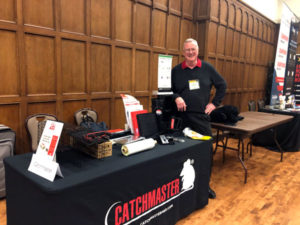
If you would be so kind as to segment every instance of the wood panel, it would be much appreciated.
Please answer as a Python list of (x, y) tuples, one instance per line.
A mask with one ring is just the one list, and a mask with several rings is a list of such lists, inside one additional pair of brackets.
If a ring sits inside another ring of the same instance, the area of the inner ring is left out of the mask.
[(166, 29), (166, 24), (167, 18), (166, 13), (163, 12), (158, 10), (154, 10), (152, 16), (153, 14), (152, 37), (152, 45), (155, 47), (165, 48), (165, 43), (166, 37), (165, 39)]
[(142, 44), (149, 45), (150, 43), (150, 39), (151, 11), (150, 7), (139, 4), (137, 5), (136, 22), (136, 29), (135, 27), (136, 33), (136, 43), (140, 43)]
[(119, 47), (115, 50), (116, 52), (114, 62), (114, 63), (118, 63), (115, 69), (115, 76), (113, 84), (114, 84), (115, 90), (117, 92), (129, 92), (131, 91), (132, 71), (132, 53), (131, 49), (123, 48), (119, 48)]
[[(55, 53), (55, 45), (54, 38), (50, 37), (42, 37), (44, 36), (25, 34), (25, 47), (26, 69), (26, 91), (27, 95), (56, 94), (56, 82), (57, 84), (56, 76)], [(45, 83), (45, 77), (48, 80)]]
[(16, 34), (17, 33), (4, 30), (0, 30), (0, 41), (1, 45), (0, 52), (0, 72), (1, 76), (0, 89), (0, 96), (20, 95), (20, 87), (19, 82), (18, 83), (19, 78), (18, 55), (17, 54), (18, 49), (17, 48), (17, 39)]
[(111, 37), (111, 1), (109, 0), (91, 0), (91, 35), (106, 37)]
[(167, 37), (167, 44), (168, 42), (167, 48), (173, 50), (179, 50), (179, 46), (180, 30), (180, 18), (176, 16), (170, 15), (168, 17), (168, 23), (167, 28), (168, 26)]
[(115, 18), (117, 22), (115, 27), (116, 31), (116, 39), (127, 41), (129, 42), (132, 41), (132, 1), (128, 0), (116, 0), (116, 9)]
[(71, 5), (69, 0), (62, 0), (58, 2), (60, 2), (61, 18), (61, 29), (64, 31), (78, 33), (84, 34), (86, 31), (86, 21), (85, 17), (86, 9), (86, 1), (84, 0), (73, 0)]
[(15, 22), (16, 22), (16, 0), (1, 0), (0, 3), (0, 21)]
[(135, 89), (134, 87), (135, 92), (146, 92), (150, 91), (150, 56), (149, 52), (145, 51), (136, 51), (135, 64)]
[(54, 4), (54, 0), (45, 0), (41, 1), (33, 0), (27, 0), (23, 2), (24, 20), (24, 24), (29, 25), (45, 27), (54, 29), (55, 24), (54, 19), (54, 12), (53, 8)]
[(112, 91), (111, 80), (112, 82), (111, 65), (111, 48), (109, 45), (105, 45), (94, 43), (92, 43), (91, 48), (91, 87), (90, 89), (92, 93), (109, 93)]
[(62, 42), (62, 63), (61, 61), (62, 67), (62, 72), (61, 70), (62, 78), (62, 90), (64, 94), (77, 93), (86, 93), (86, 70), (85, 43), (77, 41), (63, 39)]
[(111, 127), (111, 106), (112, 104), (110, 99), (93, 99), (91, 105), (92, 108), (97, 111), (98, 115), (98, 122), (104, 121), (110, 129)]

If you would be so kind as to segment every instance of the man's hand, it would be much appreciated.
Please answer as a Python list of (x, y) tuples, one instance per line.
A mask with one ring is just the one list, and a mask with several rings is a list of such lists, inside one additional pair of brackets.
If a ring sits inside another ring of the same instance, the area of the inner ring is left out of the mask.
[(186, 111), (186, 106), (185, 102), (181, 97), (177, 97), (175, 100), (175, 102), (177, 106), (178, 111)]
[(208, 104), (207, 105), (205, 111), (206, 114), (210, 115), (210, 114), (216, 107), (214, 104), (210, 103)]

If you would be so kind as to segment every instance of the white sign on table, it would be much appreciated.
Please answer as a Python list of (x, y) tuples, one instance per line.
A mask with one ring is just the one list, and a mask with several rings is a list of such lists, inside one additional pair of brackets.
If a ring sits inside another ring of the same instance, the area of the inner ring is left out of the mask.
[(49, 120), (47, 120), (46, 124), (41, 137), (39, 143), (36, 153), (37, 154), (33, 154), (30, 165), (28, 170), (48, 180), (53, 181), (56, 174), (63, 177), (59, 165), (55, 160), (55, 155), (57, 147), (61, 134), (63, 126), (63, 123)]

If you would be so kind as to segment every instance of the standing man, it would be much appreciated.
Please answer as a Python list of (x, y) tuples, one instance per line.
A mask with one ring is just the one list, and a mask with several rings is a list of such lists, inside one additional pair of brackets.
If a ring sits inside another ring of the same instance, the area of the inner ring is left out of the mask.
[[(183, 47), (183, 53), (185, 60), (180, 64), (179, 64), (172, 69), (172, 82), (173, 100), (175, 101), (179, 114), (183, 121), (184, 127), (189, 127), (193, 130), (203, 135), (212, 136), (210, 121), (210, 113), (218, 106), (219, 106), (226, 93), (226, 82), (218, 72), (208, 63), (200, 60), (198, 57), (199, 50), (197, 41), (191, 38), (185, 40)], [(212, 85), (214, 85), (216, 89), (215, 95), (211, 102), (209, 102), (211, 89)], [(215, 192), (209, 187), (208, 193), (210, 198), (216, 198)], [(212, 145), (211, 148), (211, 162), (212, 160)]]

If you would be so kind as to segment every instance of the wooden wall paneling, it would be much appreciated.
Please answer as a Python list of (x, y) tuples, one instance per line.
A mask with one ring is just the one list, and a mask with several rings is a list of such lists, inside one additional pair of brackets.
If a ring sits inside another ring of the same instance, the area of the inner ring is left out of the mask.
[(114, 108), (111, 119), (111, 129), (122, 128), (120, 129), (124, 128), (125, 122), (126, 124), (125, 112), (123, 103), (122, 99), (118, 97), (119, 98), (115, 98), (114, 107)]
[(228, 60), (225, 61), (224, 73), (222, 75), (226, 81), (227, 83), (227, 89), (230, 91), (232, 91), (233, 87), (232, 80), (232, 61)]
[(104, 45), (96, 43), (92, 43), (91, 46), (91, 87), (90, 85), (91, 89), (90, 89), (92, 94), (103, 93), (111, 93), (112, 91), (112, 81), (111, 66), (112, 62), (111, 57), (111, 46), (107, 45)]
[(256, 43), (255, 58), (254, 56), (255, 60), (255, 63), (258, 64), (262, 64), (262, 42), (259, 40), (257, 40)]
[(241, 86), (241, 82), (239, 70), (239, 62), (235, 61), (234, 61), (232, 65), (231, 79), (232, 81), (232, 87), (235, 91), (239, 91), (238, 90)]
[(245, 57), (246, 61), (249, 62), (251, 61), (251, 45), (252, 41), (251, 43), (251, 38), (250, 36), (246, 36), (246, 42)]
[(113, 61), (113, 67), (115, 67), (115, 78), (113, 82), (115, 87), (115, 91), (116, 93), (129, 92), (133, 89), (131, 89), (132, 75), (132, 50), (127, 48), (116, 47), (115, 52), (115, 57)]
[(212, 6), (211, 5), (210, 0), (202, 0), (200, 1), (196, 1), (197, 7), (197, 19), (199, 19), (199, 20), (203, 18), (208, 19), (208, 17), (210, 14), (210, 10)]
[(130, 42), (132, 41), (132, 27), (133, 7), (132, 3), (133, 4), (131, 0), (114, 0), (116, 1), (115, 18), (115, 29), (116, 39), (119, 40)]
[(250, 15), (248, 18), (248, 33), (250, 36), (253, 35), (253, 29), (254, 19), (253, 15)]
[(230, 28), (235, 28), (235, 24), (236, 12), (236, 8), (234, 4), (230, 4), (229, 6), (228, 17), (228, 24)]
[(252, 38), (251, 41), (251, 62), (254, 63), (255, 63), (257, 55), (256, 54), (256, 42), (257, 42), (255, 38)]
[(242, 19), (242, 12), (241, 8), (237, 8), (236, 13), (235, 27), (237, 31), (241, 31)]
[(193, 19), (193, 14), (194, 4), (194, 0), (185, 0), (183, 1), (182, 2), (182, 8), (183, 16), (186, 17)]
[(207, 44), (207, 48), (208, 54), (215, 54), (216, 50), (217, 38), (217, 33), (218, 25), (216, 23), (212, 22), (211, 21), (208, 25), (208, 38), (209, 42)]
[[(112, 125), (111, 122), (111, 114), (112, 110), (111, 108), (112, 104), (110, 99), (108, 98), (104, 98), (106, 99), (93, 99), (91, 103), (91, 108), (97, 111), (98, 115), (98, 122), (104, 121), (107, 125), (110, 129)], [(122, 126), (121, 128), (123, 128)]]
[(82, 93), (87, 93), (86, 86), (86, 49), (85, 42), (71, 40), (63, 39), (61, 44), (62, 52), (62, 73), (61, 71), (62, 77), (62, 90), (64, 94), (79, 93), (84, 94)]
[(150, 52), (137, 50), (135, 56), (135, 85), (134, 89), (135, 93), (141, 92), (145, 94), (148, 94), (150, 91)]
[(151, 23), (151, 8), (148, 6), (143, 5), (141, 4), (137, 4), (136, 15), (135, 27), (135, 31), (136, 43), (140, 43), (142, 44), (149, 45), (150, 43)]
[(228, 2), (225, 0), (221, 0), (220, 3), (220, 23), (226, 26), (227, 25), (228, 17)]
[(225, 53), (225, 35), (226, 29), (223, 25), (219, 25), (218, 27), (217, 36), (217, 54), (219, 54), (224, 55)]
[(168, 0), (152, 0), (154, 5), (156, 6), (154, 7), (160, 7), (162, 9), (167, 9), (168, 5)]
[[(179, 46), (180, 46), (178, 50), (181, 52), (183, 48), (183, 44), (186, 39), (192, 37), (193, 35), (193, 22), (185, 19), (183, 19), (179, 22), (181, 22), (180, 29), (180, 37)], [(200, 50), (200, 45), (203, 46), (203, 44), (204, 40), (198, 38), (199, 52)], [(202, 32), (203, 36), (206, 33)]]
[[(0, 107), (0, 112), (1, 118), (0, 123), (3, 124), (4, 124), (10, 127), (18, 134), (21, 132), (21, 128), (20, 124), (24, 125), (24, 121), (20, 121), (19, 111), (20, 113), (20, 104), (1, 104)], [(16, 138), (16, 150), (17, 154), (19, 153), (23, 153), (24, 151), (24, 149), (19, 147), (23, 146), (22, 145), (22, 139), (21, 135), (17, 135)]]
[(1, 0), (0, 3), (0, 21), (15, 23), (17, 22), (16, 19), (16, 0)]
[(231, 28), (227, 28), (226, 31), (226, 35), (225, 50), (225, 55), (231, 57), (233, 54), (233, 30)]
[(233, 38), (234, 38), (233, 41), (233, 57), (237, 57), (239, 56), (239, 52), (240, 38), (240, 32), (238, 31), (234, 31)]
[(245, 56), (246, 44), (246, 35), (242, 33), (240, 36), (240, 40), (239, 47), (240, 45), (239, 50), (239, 57), (241, 60), (245, 60)]
[(174, 13), (178, 15), (182, 14), (181, 13), (181, 0), (169, 0), (169, 10)]
[[(152, 78), (151, 83), (152, 81), (151, 87), (152, 85), (152, 90), (158, 90), (158, 60), (159, 54), (160, 54), (162, 53), (154, 52), (152, 55), (152, 67), (151, 65), (152, 69), (151, 72)], [(173, 64), (173, 59), (172, 62)]]
[(151, 112), (151, 103), (150, 105), (151, 99), (149, 101), (149, 97), (145, 96), (147, 97), (138, 96), (137, 99), (139, 100), (141, 105), (143, 105), (143, 108), (147, 110), (149, 111), (147, 112)]
[[(205, 21), (203, 22), (199, 22), (197, 25), (197, 37), (199, 49), (199, 53), (200, 57), (204, 58), (204, 57), (207, 53), (205, 52), (209, 51), (208, 48), (209, 44), (212, 44), (208, 42), (207, 41), (209, 34), (208, 35), (209, 26), (209, 22), (205, 22)], [(183, 49), (183, 46), (180, 48)], [(212, 49), (214, 48), (212, 47), (211, 47)]]
[(152, 29), (152, 46), (154, 47), (161, 48), (165, 48), (166, 36), (166, 29), (167, 17), (166, 13), (159, 10), (153, 10), (152, 13), (153, 18)]
[(27, 25), (42, 27), (53, 29), (55, 28), (54, 9), (54, 0), (46, 0), (42, 1), (30, 0), (27, 0), (23, 1), (23, 8), (24, 14), (23, 12), (24, 20), (24, 24)]
[(246, 11), (243, 11), (242, 20), (242, 31), (243, 33), (247, 33), (248, 31), (248, 17), (249, 19), (248, 14)]
[(75, 124), (74, 115), (75, 112), (82, 108), (88, 107), (85, 100), (65, 100), (67, 101), (63, 101), (63, 107), (62, 112), (63, 110), (63, 116), (62, 121), (65, 123)]
[(180, 37), (180, 17), (172, 15), (168, 15), (167, 26), (167, 48), (173, 50), (178, 51), (179, 49), (180, 43), (179, 45)]
[(260, 19), (259, 21), (258, 34), (258, 38), (262, 40), (263, 38), (264, 32), (263, 27), (263, 23)]
[(219, 16), (220, 4), (220, 0), (210, 0), (210, 17), (213, 21), (218, 22), (219, 22)]
[(0, 72), (1, 76), (0, 89), (0, 97), (11, 96), (18, 96), (21, 94), (19, 78), (20, 78), (19, 72), (18, 49), (18, 45), (17, 36), (16, 32), (3, 30), (0, 30), (0, 41), (1, 45), (0, 52)]
[(112, 13), (111, 6), (111, 0), (91, 0), (91, 35), (96, 36), (111, 38), (111, 11)]
[(254, 37), (258, 37), (259, 22), (258, 18), (257, 17), (254, 21), (253, 34)]
[(37, 35), (25, 34), (25, 48), (26, 70), (26, 89), (27, 95), (42, 95), (48, 94), (55, 95), (57, 91), (56, 86), (57, 81), (56, 78), (55, 52), (55, 41), (53, 37), (48, 37)]
[(72, 4), (71, 5), (69, 0), (61, 0), (60, 3), (61, 16), (61, 30), (65, 32), (70, 32), (82, 34), (86, 34), (86, 1), (84, 0), (73, 0)]

